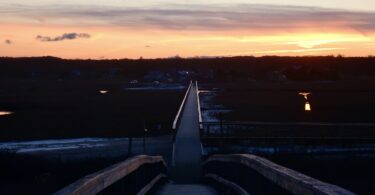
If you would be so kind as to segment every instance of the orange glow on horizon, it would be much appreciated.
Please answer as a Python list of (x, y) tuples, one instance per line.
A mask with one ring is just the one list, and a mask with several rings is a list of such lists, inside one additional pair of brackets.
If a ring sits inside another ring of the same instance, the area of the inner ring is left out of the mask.
[[(315, 32), (311, 30), (304, 30), (286, 33), (278, 32), (247, 31), (245, 30), (199, 31), (147, 29), (129, 29), (117, 27), (84, 26), (80, 27), (75, 26), (43, 25), (37, 26), (29, 24), (0, 24), (5, 39), (12, 39), (13, 45), (0, 44), (0, 55), (16, 57), (25, 56), (54, 56), (64, 58), (100, 59), (107, 58), (131, 58), (136, 59), (140, 57), (147, 58), (164, 58), (178, 55), (182, 57), (207, 56), (224, 56), (247, 55), (260, 56), (269, 55), (292, 56), (315, 55), (334, 55), (341, 54), (347, 56), (363, 56), (374, 55), (375, 41), (375, 33), (364, 35), (360, 33), (343, 29), (338, 29), (327, 32)], [(36, 40), (36, 35), (51, 36), (58, 36), (67, 32), (87, 33), (92, 36), (88, 39), (67, 40), (54, 42), (43, 42)]]

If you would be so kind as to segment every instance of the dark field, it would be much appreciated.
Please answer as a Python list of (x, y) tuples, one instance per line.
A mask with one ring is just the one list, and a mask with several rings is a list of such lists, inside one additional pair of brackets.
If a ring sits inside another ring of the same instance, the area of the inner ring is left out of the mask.
[[(144, 136), (144, 128), (148, 128), (148, 136), (171, 134), (171, 125), (186, 90), (159, 90), (127, 91), (122, 89), (133, 79), (143, 82), (152, 82), (156, 79), (162, 83), (181, 82), (188, 78), (180, 75), (179, 71), (190, 70), (192, 79), (198, 79), (201, 89), (215, 90), (216, 95), (210, 103), (224, 106), (222, 117), (224, 122), (239, 121), (292, 122), (344, 122), (375, 123), (375, 70), (374, 66), (375, 58), (311, 57), (245, 57), (202, 59), (106, 60), (66, 60), (48, 57), (44, 58), (0, 58), (0, 111), (11, 111), (15, 113), (8, 116), (0, 116), (0, 141), (66, 138), (99, 137), (115, 137)], [(271, 160), (326, 182), (332, 183), (362, 194), (374, 192), (373, 166), (375, 159), (371, 153), (358, 153), (349, 151), (352, 144), (358, 144), (356, 138), (373, 138), (367, 144), (372, 144), (375, 136), (373, 129), (365, 128), (363, 132), (356, 129), (324, 129), (292, 127), (275, 128), (262, 125), (256, 128), (247, 129), (228, 127), (228, 134), (217, 136), (220, 131), (202, 138), (205, 147), (216, 146), (220, 153), (246, 153), (250, 147), (289, 145), (292, 152), (263, 155)], [(41, 158), (4, 151), (0, 156), (0, 194), (49, 194), (81, 177), (128, 157), (127, 155), (110, 158), (105, 157), (65, 162), (45, 160)], [(338, 154), (316, 153), (309, 155), (293, 145), (310, 145), (314, 148), (336, 146), (340, 149), (349, 149)], [(312, 92), (309, 98), (312, 108), (311, 112), (304, 111), (305, 100), (298, 92)], [(160, 78), (148, 80), (144, 77), (156, 69)], [(337, 141), (338, 136), (352, 139), (348, 141)], [(98, 90), (108, 90), (108, 94), (101, 94)], [(336, 138), (321, 141), (322, 137)], [(155, 143), (148, 148), (157, 148)], [(168, 150), (159, 153), (173, 153)], [(297, 140), (296, 136), (306, 138)], [(257, 142), (254, 138), (261, 138)], [(362, 149), (366, 150), (365, 144)]]
[[(178, 91), (174, 90), (138, 91), (129, 91), (123, 90), (124, 83), (120, 81), (108, 81), (104, 80), (92, 81), (73, 80), (67, 81), (6, 81), (2, 80), (0, 84), (0, 110), (5, 110), (14, 112), (14, 114), (0, 117), (0, 140), (19, 140), (63, 138), (80, 137), (98, 137), (143, 136), (144, 123), (149, 131), (149, 135), (158, 135), (170, 133), (170, 129), (181, 100), (184, 94), (184, 90)], [(110, 90), (107, 94), (99, 94), (100, 89)]]
[[(208, 90), (216, 88), (216, 95), (213, 99), (215, 105), (220, 105), (232, 111), (215, 115), (218, 119), (222, 116), (224, 134), (221, 138), (215, 134), (205, 135), (204, 146), (216, 146), (221, 149), (217, 153), (244, 153), (244, 151), (238, 151), (240, 147), (245, 150), (249, 146), (257, 147), (264, 146), (276, 147), (281, 146), (286, 147), (286, 151), (290, 150), (292, 154), (286, 152), (278, 154), (261, 155), (275, 162), (325, 182), (335, 184), (359, 194), (373, 194), (375, 190), (374, 185), (375, 181), (373, 177), (375, 160), (373, 152), (355, 152), (349, 151), (353, 147), (359, 147), (365, 142), (374, 144), (375, 130), (373, 126), (366, 126), (366, 123), (375, 123), (375, 90), (373, 81), (342, 81), (338, 82), (265, 83), (257, 82), (252, 84), (246, 83), (237, 83), (215, 84), (203, 86)], [(335, 126), (329, 127), (288, 125), (272, 126), (267, 124), (255, 126), (250, 125), (243, 128), (229, 125), (227, 132), (226, 125), (232, 121), (244, 122), (249, 121), (280, 122), (307, 122), (348, 123), (363, 123), (363, 127), (343, 127)], [(303, 146), (320, 147), (327, 150), (332, 146), (339, 150), (348, 149), (344, 152), (331, 153), (322, 151), (310, 155), (306, 151), (298, 153), (298, 149), (292, 148), (299, 144)], [(312, 92), (308, 100), (312, 107), (312, 111), (307, 113), (304, 109), (305, 99), (297, 93), (302, 92)], [(216, 123), (216, 129), (220, 129), (220, 123)], [(365, 151), (366, 145), (364, 144), (362, 149)], [(214, 129), (215, 125), (210, 127)]]
[[(223, 90), (217, 92), (217, 96), (214, 99), (215, 103), (232, 110), (232, 112), (223, 114), (223, 120), (232, 121), (287, 121), (292, 122), (296, 121), (303, 122), (375, 122), (375, 92), (374, 83), (365, 81), (367, 82), (353, 82), (349, 83), (343, 82), (333, 82), (289, 83), (279, 84), (281, 83), (252, 85), (240, 84), (225, 85)], [(305, 99), (298, 92), (312, 92), (308, 100), (312, 108), (311, 113), (304, 110)]]
[(43, 158), (39, 158), (34, 156), (9, 154), (0, 153), (0, 158), (0, 169), (1, 173), (0, 182), (0, 194), (51, 194), (80, 178), (86, 175), (93, 173), (113, 164), (125, 159), (126, 157), (89, 159), (83, 159), (79, 161), (73, 161), (67, 162), (47, 160)]

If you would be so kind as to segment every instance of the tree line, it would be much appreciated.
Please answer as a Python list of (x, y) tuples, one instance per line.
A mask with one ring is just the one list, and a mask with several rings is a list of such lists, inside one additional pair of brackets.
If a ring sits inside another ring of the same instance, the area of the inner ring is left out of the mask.
[(22, 58), (0, 57), (0, 79), (130, 79), (128, 80), (140, 78), (150, 71), (175, 72), (173, 71), (187, 70), (193, 72), (193, 76), (200, 80), (218, 81), (260, 79), (266, 79), (273, 75), (280, 75), (284, 76), (289, 80), (301, 81), (318, 80), (336, 80), (349, 77), (354, 78), (364, 77), (369, 78), (375, 78), (375, 57), (317, 56), (293, 57), (268, 56), (260, 57), (247, 56), (241, 57), (194, 58), (185, 58), (149, 59), (119, 59), (97, 60), (65, 59), (49, 57), (26, 57)]

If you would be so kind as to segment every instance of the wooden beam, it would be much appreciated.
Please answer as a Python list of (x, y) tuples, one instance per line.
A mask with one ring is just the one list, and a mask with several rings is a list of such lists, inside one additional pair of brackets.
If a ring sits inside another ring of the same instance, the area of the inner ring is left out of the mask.
[(232, 155), (215, 155), (211, 156), (208, 160), (204, 162), (204, 166), (207, 166), (208, 163), (213, 162), (236, 163), (244, 165), (253, 170), (257, 172), (268, 180), (274, 183), (288, 191), (294, 194), (303, 194), (326, 195), (351, 195), (355, 194), (351, 192), (338, 186), (326, 183), (313, 178), (293, 170), (287, 168), (272, 162), (264, 158), (257, 156), (249, 154), (234, 154)]
[(166, 164), (161, 156), (152, 156), (140, 155), (116, 164), (102, 170), (86, 176), (73, 183), (53, 194), (58, 195), (79, 195), (83, 194), (88, 195), (93, 195), (98, 193), (133, 172), (143, 165), (148, 164), (162, 163), (166, 168)]

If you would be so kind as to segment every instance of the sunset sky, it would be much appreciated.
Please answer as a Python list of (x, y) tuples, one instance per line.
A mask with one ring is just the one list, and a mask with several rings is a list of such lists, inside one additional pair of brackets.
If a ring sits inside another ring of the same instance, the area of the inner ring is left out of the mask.
[(108, 58), (148, 58), (169, 57), (178, 55), (184, 57), (204, 56), (271, 55), (329, 55), (362, 56), (375, 55), (375, 0), (326, 0), (322, 1), (298, 0), (187, 0), (183, 1), (159, 0), (68, 0), (61, 1), (49, 0), (0, 0), (0, 56), (45, 56), (49, 55), (65, 58), (91, 58), (95, 59)]

